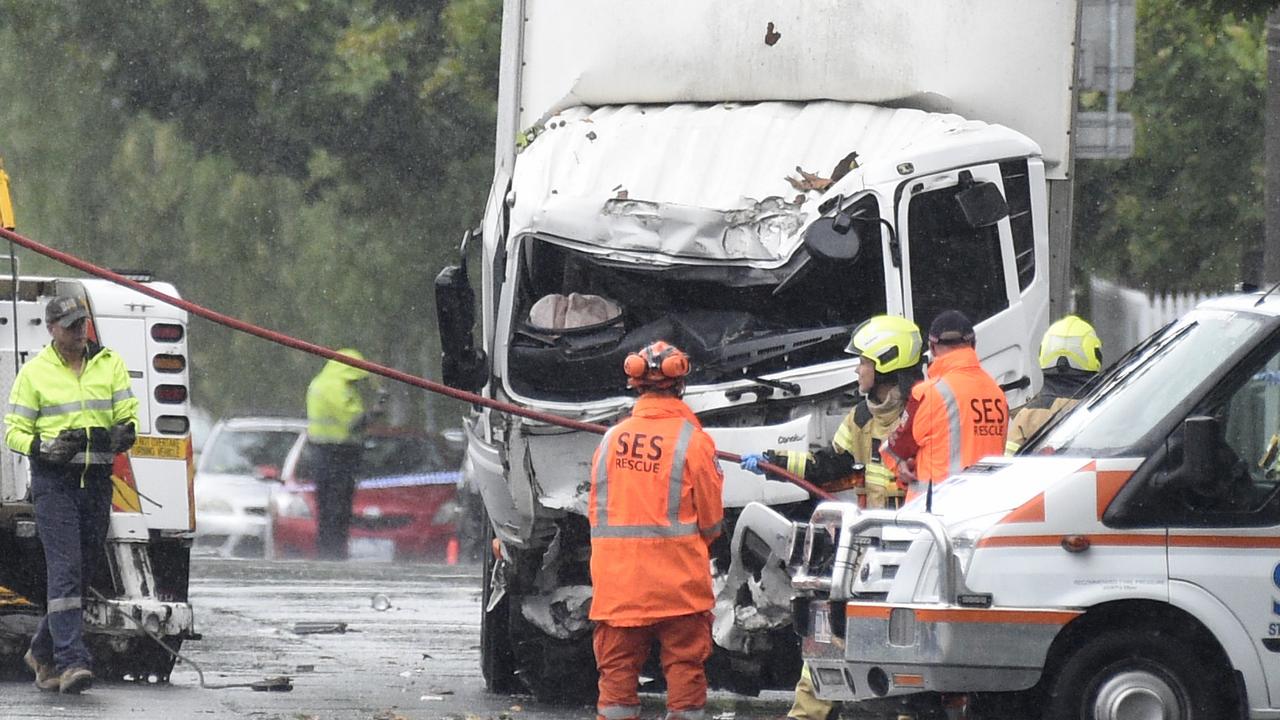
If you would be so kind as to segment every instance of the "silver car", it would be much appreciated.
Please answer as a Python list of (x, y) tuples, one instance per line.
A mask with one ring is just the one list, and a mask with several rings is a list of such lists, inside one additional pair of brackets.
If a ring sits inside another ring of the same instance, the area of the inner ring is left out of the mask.
[(267, 508), (272, 488), (280, 479), (282, 465), (292, 449), (305, 441), (306, 420), (290, 418), (245, 417), (219, 421), (213, 429), (198, 462), (195, 483), (196, 530), (195, 541), (197, 548), (213, 549), (221, 556), (262, 556), (267, 542)]

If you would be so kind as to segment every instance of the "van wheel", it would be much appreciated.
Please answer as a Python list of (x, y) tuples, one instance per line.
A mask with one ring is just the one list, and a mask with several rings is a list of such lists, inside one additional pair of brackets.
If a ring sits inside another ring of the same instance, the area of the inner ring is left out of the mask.
[(491, 596), (491, 581), (496, 563), (491, 550), (494, 534), (486, 512), (482, 518), (485, 541), (482, 550), (482, 579), (480, 644), (481, 670), (489, 692), (500, 694), (511, 694), (523, 689), (515, 673), (515, 662), (512, 650), (509, 619), (511, 603), (509, 595), (503, 597), (492, 610), (488, 610)]
[(1199, 720), (1224, 716), (1227, 683), (1220, 669), (1207, 662), (1197, 648), (1170, 634), (1150, 629), (1111, 629), (1092, 639), (1068, 658), (1053, 682), (1044, 717), (1048, 720)]

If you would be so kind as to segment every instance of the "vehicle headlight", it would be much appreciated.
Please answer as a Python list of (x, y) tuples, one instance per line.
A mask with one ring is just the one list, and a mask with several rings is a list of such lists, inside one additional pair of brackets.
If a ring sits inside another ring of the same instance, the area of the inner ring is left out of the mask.
[(434, 514), (431, 521), (433, 525), (453, 524), (458, 519), (460, 512), (460, 508), (456, 500), (450, 499), (441, 505)]
[(204, 499), (196, 504), (199, 512), (216, 515), (229, 515), (234, 513), (234, 508), (228, 501), (218, 498)]
[(311, 519), (311, 511), (303, 499), (296, 494), (287, 492), (274, 494), (275, 513), (279, 517)]

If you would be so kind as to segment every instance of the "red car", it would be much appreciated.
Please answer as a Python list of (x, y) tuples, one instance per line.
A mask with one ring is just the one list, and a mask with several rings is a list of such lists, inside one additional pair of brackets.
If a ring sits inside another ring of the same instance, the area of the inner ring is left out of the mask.
[[(371, 429), (366, 439), (354, 494), (350, 535), (350, 554), (353, 559), (451, 561), (457, 558), (458, 490), (462, 445), (443, 436), (402, 429), (381, 427)], [(268, 555), (277, 558), (312, 558), (316, 556), (317, 510), (307, 443), (298, 443), (284, 463), (281, 486), (275, 488), (269, 506)]]

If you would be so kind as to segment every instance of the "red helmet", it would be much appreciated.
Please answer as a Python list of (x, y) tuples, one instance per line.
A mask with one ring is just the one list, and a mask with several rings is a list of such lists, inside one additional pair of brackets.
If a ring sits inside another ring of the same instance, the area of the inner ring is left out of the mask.
[(682, 381), (691, 368), (688, 356), (678, 348), (664, 341), (659, 340), (652, 343), (636, 353), (629, 354), (624, 361), (624, 371), (628, 378), (628, 387), (636, 389), (662, 389), (671, 387)]

